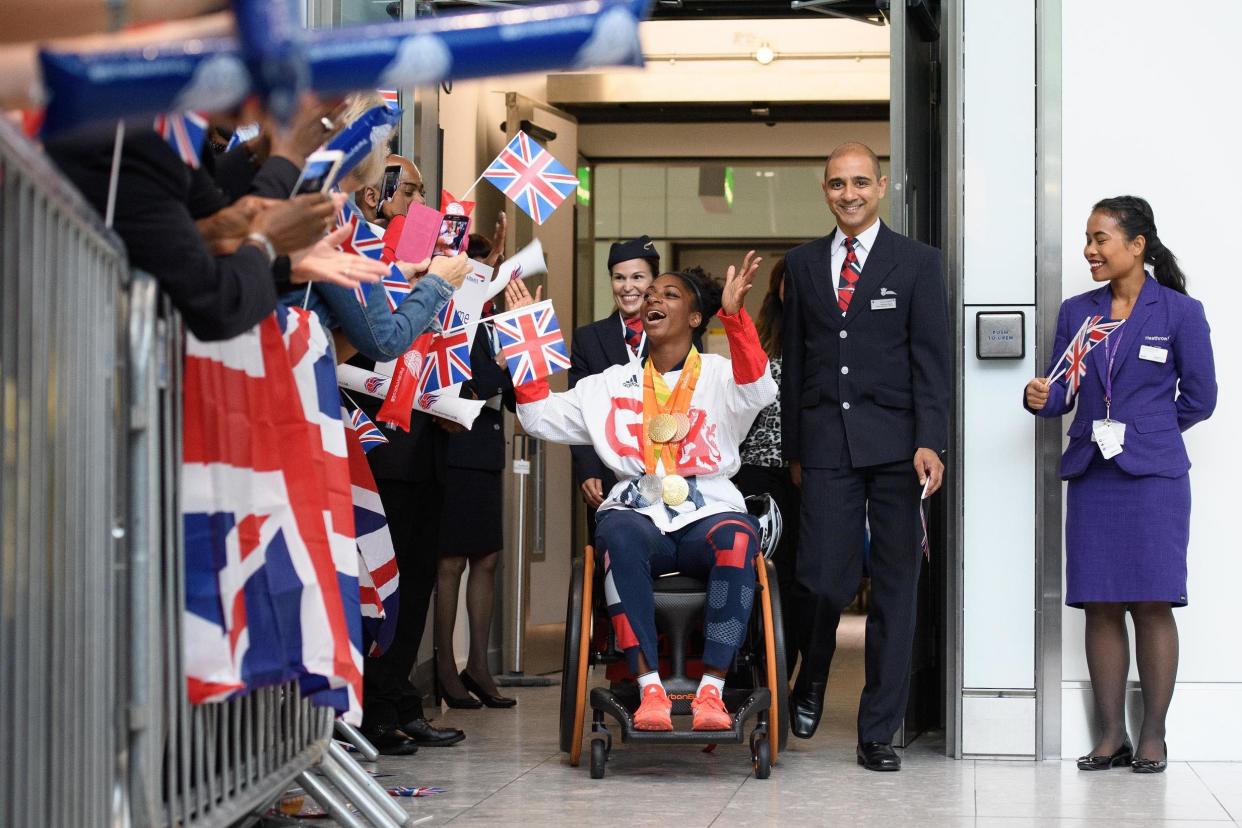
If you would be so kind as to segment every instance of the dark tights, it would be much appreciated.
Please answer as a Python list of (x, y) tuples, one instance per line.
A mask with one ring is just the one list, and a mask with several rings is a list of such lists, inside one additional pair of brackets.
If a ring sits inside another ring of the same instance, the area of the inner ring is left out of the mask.
[(1159, 759), (1165, 756), (1165, 721), (1175, 686), (1179, 649), (1177, 629), (1170, 604), (1162, 602), (1138, 602), (1130, 604), (1112, 603), (1088, 603), (1084, 605), (1086, 616), (1086, 652), (1096, 710), (1096, 722), (1099, 738), (1091, 754), (1104, 755), (1113, 753), (1126, 737), (1125, 701), (1129, 668), (1129, 645), (1125, 614), (1128, 609), (1135, 625), (1136, 653), (1143, 704), (1143, 719), (1135, 755), (1142, 758)]

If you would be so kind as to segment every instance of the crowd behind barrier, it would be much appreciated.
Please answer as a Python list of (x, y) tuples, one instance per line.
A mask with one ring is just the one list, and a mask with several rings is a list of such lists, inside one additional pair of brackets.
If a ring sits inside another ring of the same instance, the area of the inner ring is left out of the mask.
[(183, 650), (184, 560), (177, 486), (180, 451), (181, 325), (151, 277), (130, 270), (120, 241), (38, 150), (6, 121), (0, 121), (0, 312), (3, 322), (0, 519), (0, 728), (5, 761), (0, 776), (0, 825), (226, 826), (270, 803), (296, 782), (343, 825), (363, 825), (343, 801), (351, 801), (373, 825), (389, 827), (409, 819), (345, 752), (332, 743), (333, 711), (303, 700), (294, 681), (219, 704), (189, 705)]

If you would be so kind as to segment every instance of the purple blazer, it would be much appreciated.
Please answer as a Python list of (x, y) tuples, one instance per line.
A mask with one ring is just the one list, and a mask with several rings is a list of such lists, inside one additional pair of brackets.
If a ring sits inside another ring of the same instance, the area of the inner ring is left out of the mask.
[[(1065, 380), (1053, 382), (1046, 406), (1035, 414), (1042, 417), (1058, 417), (1069, 412), (1077, 402), (1077, 412), (1067, 433), (1070, 439), (1059, 466), (1062, 480), (1082, 475), (1099, 450), (1091, 439), (1093, 421), (1105, 418), (1105, 374), (1108, 362), (1106, 348), (1114, 337), (1121, 336), (1112, 371), (1112, 418), (1126, 424), (1124, 451), (1114, 458), (1119, 468), (1132, 475), (1179, 477), (1191, 467), (1181, 433), (1212, 414), (1218, 397), (1209, 327), (1201, 302), (1163, 286), (1149, 276), (1128, 320), (1087, 355), (1088, 371), (1075, 398), (1067, 404)], [(1064, 301), (1059, 311), (1053, 359), (1059, 358), (1086, 317), (1099, 314), (1108, 320), (1111, 310), (1111, 287), (1107, 285)], [(1143, 345), (1168, 350), (1164, 363), (1140, 358), (1139, 353)]]

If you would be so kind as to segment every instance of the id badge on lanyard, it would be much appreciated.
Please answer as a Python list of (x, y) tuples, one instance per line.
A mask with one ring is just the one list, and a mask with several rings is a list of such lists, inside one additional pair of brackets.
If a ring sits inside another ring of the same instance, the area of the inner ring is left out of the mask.
[(1107, 360), (1105, 376), (1105, 392), (1106, 418), (1093, 421), (1092, 432), (1092, 439), (1097, 445), (1104, 459), (1110, 459), (1123, 452), (1126, 425), (1111, 418), (1112, 377), (1115, 357), (1119, 351), (1122, 333), (1118, 332), (1106, 339), (1104, 343)]

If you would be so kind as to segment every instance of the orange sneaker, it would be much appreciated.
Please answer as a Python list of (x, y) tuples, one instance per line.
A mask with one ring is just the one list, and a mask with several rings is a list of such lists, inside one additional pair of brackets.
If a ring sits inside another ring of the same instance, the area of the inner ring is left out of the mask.
[(673, 730), (671, 718), (671, 703), (664, 688), (659, 684), (650, 684), (642, 692), (641, 703), (633, 718), (635, 729), (647, 731), (669, 731)]
[(729, 730), (732, 726), (732, 718), (725, 707), (719, 691), (715, 686), (709, 684), (700, 688), (696, 697), (691, 706), (693, 715), (692, 722), (692, 729), (696, 731), (708, 731)]

